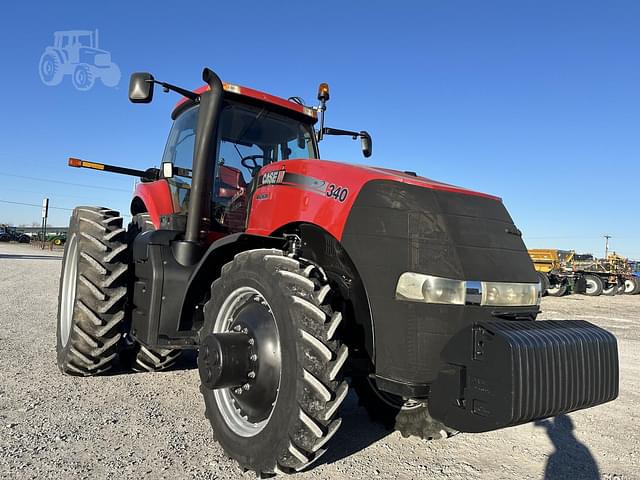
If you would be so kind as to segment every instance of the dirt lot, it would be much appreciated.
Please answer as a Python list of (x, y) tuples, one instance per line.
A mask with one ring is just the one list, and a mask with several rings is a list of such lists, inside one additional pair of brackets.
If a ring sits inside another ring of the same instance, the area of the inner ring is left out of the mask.
[[(210, 429), (204, 417), (193, 360), (186, 359), (177, 370), (155, 374), (127, 374), (85, 379), (63, 377), (55, 366), (55, 324), (60, 252), (42, 251), (29, 246), (0, 244), (0, 478), (77, 478), (106, 479), (133, 478), (254, 479), (253, 473), (243, 473), (212, 440)], [(428, 443), (387, 433), (371, 423), (351, 396), (342, 410), (345, 419), (327, 454), (311, 469), (292, 478), (300, 479), (403, 479), (572, 478), (640, 478), (640, 332), (640, 296), (599, 297), (576, 296), (543, 299), (541, 319), (581, 318), (611, 330), (618, 337), (621, 363), (621, 394), (615, 402), (566, 416), (538, 425), (526, 425), (487, 434), (462, 434), (444, 441)]]

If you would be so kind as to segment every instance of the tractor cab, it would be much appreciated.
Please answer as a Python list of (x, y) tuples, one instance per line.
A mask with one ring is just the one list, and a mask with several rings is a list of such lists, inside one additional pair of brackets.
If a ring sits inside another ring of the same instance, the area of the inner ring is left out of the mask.
[(94, 31), (60, 31), (54, 33), (54, 47), (57, 48), (65, 49), (75, 45), (91, 48), (94, 48)]
[[(281, 99), (276, 103), (266, 98), (266, 94), (225, 83), (225, 91), (215, 143), (216, 158), (213, 164), (211, 206), (211, 231), (221, 233), (236, 233), (244, 230), (249, 200), (259, 181), (258, 174), (263, 167), (274, 162), (293, 159), (319, 159), (318, 149), (314, 128), (317, 119), (315, 111), (293, 102)], [(164, 176), (169, 184), (175, 214), (187, 215), (189, 208), (192, 178), (192, 167), (200, 105), (192, 101), (179, 103), (172, 116), (175, 120), (169, 135), (162, 160), (163, 172), (171, 172)], [(260, 94), (265, 100), (255, 99)], [(252, 95), (238, 93), (251, 91)]]

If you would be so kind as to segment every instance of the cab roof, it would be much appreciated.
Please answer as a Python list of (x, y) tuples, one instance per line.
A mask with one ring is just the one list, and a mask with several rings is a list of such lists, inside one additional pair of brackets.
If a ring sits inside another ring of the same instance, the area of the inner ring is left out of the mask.
[[(313, 121), (317, 121), (317, 112), (314, 108), (308, 107), (292, 101), (260, 91), (251, 88), (223, 82), (223, 88), (225, 92), (247, 98), (274, 105), (278, 107), (288, 109), (308, 117)], [(180, 109), (189, 99), (183, 98), (176, 104), (171, 118), (175, 118)], [(198, 95), (211, 88), (207, 84), (193, 91)]]

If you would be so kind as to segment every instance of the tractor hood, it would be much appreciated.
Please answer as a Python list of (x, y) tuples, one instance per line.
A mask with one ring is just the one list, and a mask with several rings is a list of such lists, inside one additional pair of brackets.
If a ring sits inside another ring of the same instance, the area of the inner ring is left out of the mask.
[(403, 171), (363, 165), (356, 165), (354, 167), (362, 170), (370, 175), (379, 176), (385, 179), (392, 180), (431, 189), (454, 192), (470, 195), (480, 196), (500, 201), (500, 197), (480, 192), (467, 189), (454, 185), (436, 181), (425, 177), (419, 176), (413, 172)]
[(416, 179), (409, 184), (403, 181), (385, 180), (371, 181), (364, 185), (352, 207), (345, 225), (342, 241), (349, 253), (359, 259), (366, 268), (376, 268), (394, 278), (388, 288), (395, 288), (395, 282), (401, 273), (408, 271), (461, 280), (536, 283), (537, 278), (521, 235), (502, 202), (494, 197), (457, 191), (458, 187), (434, 183), (426, 179)]

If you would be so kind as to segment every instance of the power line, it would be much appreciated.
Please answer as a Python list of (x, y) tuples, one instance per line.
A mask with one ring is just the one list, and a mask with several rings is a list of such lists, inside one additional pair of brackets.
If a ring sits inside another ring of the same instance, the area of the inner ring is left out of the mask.
[(93, 192), (88, 192), (83, 195), (69, 195), (65, 194), (55, 193), (47, 189), (44, 189), (40, 191), (31, 190), (27, 190), (19, 188), (15, 188), (2, 186), (0, 189), (4, 191), (12, 191), (19, 192), (25, 194), (34, 194), (43, 197), (68, 198), (76, 199), (80, 199), (86, 201), (88, 197), (93, 195)]
[[(27, 203), (11, 201), (1, 200), (0, 198), (0, 202), (5, 203), (20, 205), (37, 207), (42, 209), (42, 205)], [(61, 210), (72, 211), (74, 210), (70, 208), (60, 207), (49, 206), (49, 209), (54, 209)]]
[[(20, 205), (42, 208), (42, 205), (28, 203), (11, 201), (3, 200), (0, 199), (0, 203), (4, 203)], [(72, 208), (60, 207), (50, 206), (47, 208), (52, 209), (69, 211), (73, 211), (73, 209)], [(120, 215), (124, 217), (130, 218), (132, 216), (129, 214), (124, 214), (124, 213)]]
[(131, 190), (112, 187), (99, 186), (95, 185), (76, 183), (50, 179), (27, 176), (12, 174), (4, 173), (0, 173), (0, 176), (7, 176), (12, 177), (32, 180), (45, 182), (50, 183), (55, 183), (86, 188), (87, 188), (116, 191), (131, 193)]

